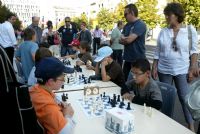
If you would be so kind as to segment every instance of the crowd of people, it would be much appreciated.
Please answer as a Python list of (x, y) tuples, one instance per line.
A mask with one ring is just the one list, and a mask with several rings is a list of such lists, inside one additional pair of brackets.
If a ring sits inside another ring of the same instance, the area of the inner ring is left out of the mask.
[[(24, 41), (19, 45), (17, 45), (17, 39), (12, 25), (16, 19), (16, 14), (8, 14), (7, 19), (4, 23), (0, 24), (0, 45), (6, 52), (13, 65), (13, 58), (17, 60), (22, 66), (24, 78), (24, 84), (30, 85), (30, 95), (38, 120), (48, 134), (53, 134), (57, 133), (61, 134), (68, 133), (72, 133), (75, 126), (73, 119), (74, 110), (70, 104), (56, 103), (54, 91), (59, 90), (65, 81), (65, 73), (73, 73), (75, 69), (65, 67), (60, 59), (70, 58), (75, 59), (78, 66), (86, 65), (87, 69), (96, 71), (94, 79), (105, 81), (111, 81), (121, 87), (121, 94), (124, 98), (129, 100), (133, 103), (150, 106), (158, 110), (162, 109), (162, 96), (161, 92), (155, 80), (172, 85), (176, 87), (178, 96), (184, 113), (184, 116), (190, 130), (195, 131), (193, 118), (185, 103), (185, 97), (189, 92), (189, 82), (200, 75), (197, 62), (198, 56), (198, 50), (197, 46), (198, 42), (197, 33), (196, 29), (191, 25), (184, 25), (185, 12), (181, 4), (172, 2), (168, 4), (164, 9), (164, 13), (166, 20), (167, 26), (161, 30), (157, 40), (157, 45), (154, 56), (154, 61), (152, 67), (145, 55), (145, 37), (147, 30), (145, 22), (140, 19), (138, 10), (135, 4), (128, 4), (124, 10), (124, 16), (127, 23), (120, 20), (117, 23), (117, 27), (112, 30), (111, 34), (110, 43), (102, 41), (103, 32), (97, 25), (93, 32), (88, 29), (85, 21), (80, 24), (80, 32), (77, 28), (71, 21), (70, 17), (64, 17), (65, 25), (54, 31), (52, 21), (47, 21), (47, 27), (43, 31), (39, 26), (40, 17), (32, 16), (32, 24), (25, 29), (23, 33), (23, 37)], [(56, 58), (54, 54), (57, 47), (60, 55)], [(47, 48), (53, 47), (52, 50)]]

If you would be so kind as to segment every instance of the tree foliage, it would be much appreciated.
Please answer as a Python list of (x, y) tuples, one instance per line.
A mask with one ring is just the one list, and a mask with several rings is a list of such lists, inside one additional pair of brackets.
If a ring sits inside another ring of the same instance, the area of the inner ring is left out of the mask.
[(139, 15), (140, 19), (141, 19), (147, 24), (148, 28), (153, 29), (151, 28), (155, 28), (157, 24), (159, 24), (161, 19), (158, 13), (158, 8), (156, 8), (158, 3), (158, 0), (138, 0), (136, 3), (137, 8), (138, 6)]
[(114, 17), (114, 18), (116, 21), (121, 20), (124, 22), (126, 21), (125, 17), (124, 16), (124, 7), (128, 4), (127, 0), (121, 0), (121, 1), (117, 6), (115, 10)]
[(200, 0), (169, 0), (169, 2), (177, 2), (181, 3), (183, 7), (185, 10), (186, 15), (185, 22), (188, 24), (192, 24), (196, 27), (199, 28), (200, 26), (200, 14), (199, 16), (200, 12)]
[[(4, 23), (2, 22), (6, 21), (6, 16), (11, 13), (12, 13), (4, 4), (3, 6), (0, 0), (0, 23)], [(21, 26), (21, 21), (17, 18), (16, 22), (13, 24), (14, 29), (16, 30), (20, 30)]]
[(76, 17), (72, 18), (73, 22), (75, 22), (78, 26), (79, 30), (80, 28), (80, 26), (82, 22), (85, 22), (87, 26), (87, 28), (91, 29), (89, 28), (91, 28), (91, 23), (89, 19), (85, 13), (84, 12), (78, 17)]
[(97, 20), (100, 27), (101, 28), (107, 30), (108, 30), (112, 29), (115, 21), (114, 17), (114, 13), (109, 11), (108, 9), (102, 8), (97, 15)]

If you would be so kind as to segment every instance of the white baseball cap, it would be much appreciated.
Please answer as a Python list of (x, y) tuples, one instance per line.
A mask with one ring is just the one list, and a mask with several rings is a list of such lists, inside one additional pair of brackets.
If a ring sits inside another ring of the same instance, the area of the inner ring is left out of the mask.
[(110, 56), (113, 52), (113, 51), (109, 46), (105, 46), (101, 48), (98, 50), (97, 56), (94, 61), (96, 62), (100, 62), (102, 60), (106, 57)]

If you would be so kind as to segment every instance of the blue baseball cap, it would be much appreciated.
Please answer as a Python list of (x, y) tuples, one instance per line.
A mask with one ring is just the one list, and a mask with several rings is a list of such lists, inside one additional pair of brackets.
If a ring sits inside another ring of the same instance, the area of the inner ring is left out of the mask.
[(113, 52), (113, 51), (109, 46), (105, 46), (101, 48), (98, 50), (97, 56), (94, 61), (96, 62), (100, 62), (102, 60), (106, 57), (110, 56)]
[(59, 76), (63, 73), (74, 73), (74, 68), (65, 67), (63, 63), (58, 59), (54, 57), (46, 57), (44, 58), (35, 65), (36, 67), (35, 73), (35, 77), (40, 79), (47, 80), (51, 78), (55, 78)]

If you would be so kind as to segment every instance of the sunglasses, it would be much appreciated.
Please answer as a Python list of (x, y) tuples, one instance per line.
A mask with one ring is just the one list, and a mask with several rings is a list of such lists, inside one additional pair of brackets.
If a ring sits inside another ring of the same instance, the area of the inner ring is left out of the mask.
[(176, 42), (176, 38), (174, 37), (173, 36), (172, 47), (174, 50), (174, 51), (178, 51), (177, 43)]

